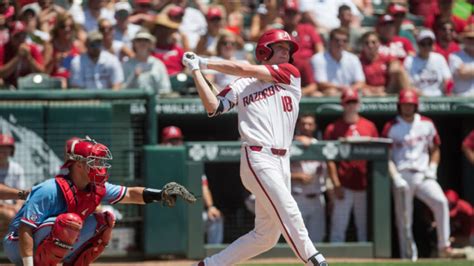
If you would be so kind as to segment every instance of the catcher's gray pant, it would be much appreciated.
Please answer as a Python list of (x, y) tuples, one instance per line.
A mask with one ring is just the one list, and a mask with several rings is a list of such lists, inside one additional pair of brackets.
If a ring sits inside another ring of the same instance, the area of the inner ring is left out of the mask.
[(322, 242), (324, 238), (326, 230), (326, 217), (325, 213), (326, 203), (323, 194), (316, 194), (313, 196), (309, 197), (303, 194), (295, 194), (294, 197), (297, 203), (302, 215), (304, 222), (309, 234), (310, 239), (314, 242)]
[(408, 183), (408, 187), (405, 191), (401, 192), (394, 188), (395, 210), (398, 233), (399, 238), (400, 252), (402, 258), (417, 258), (417, 249), (414, 241), (412, 229), (413, 219), (413, 200), (415, 196), (427, 205), (433, 213), (437, 229), (438, 249), (442, 249), (450, 246), (449, 237), (450, 233), (449, 214), (448, 202), (440, 186), (436, 180), (432, 179), (426, 179), (423, 173), (408, 171), (401, 171), (400, 173), (404, 179)]
[(247, 189), (256, 196), (255, 217), (255, 228), (235, 241), (222, 251), (204, 260), (205, 266), (226, 266), (233, 265), (247, 260), (274, 247), (282, 234), (296, 255), (308, 265), (314, 265), (307, 260), (318, 252), (309, 237), (296, 202), (291, 195), (290, 184), (290, 175), (289, 152), (282, 156), (272, 154), (269, 149), (263, 148), (260, 152), (252, 150), (244, 146), (242, 150), (240, 172), (242, 182)]
[(332, 211), (331, 221), (330, 242), (334, 243), (343, 242), (345, 241), (346, 232), (352, 210), (353, 210), (355, 223), (357, 230), (357, 239), (359, 242), (363, 242), (367, 241), (367, 194), (366, 190), (360, 191), (352, 190), (347, 188), (343, 188), (344, 192), (344, 199), (335, 198), (333, 212)]

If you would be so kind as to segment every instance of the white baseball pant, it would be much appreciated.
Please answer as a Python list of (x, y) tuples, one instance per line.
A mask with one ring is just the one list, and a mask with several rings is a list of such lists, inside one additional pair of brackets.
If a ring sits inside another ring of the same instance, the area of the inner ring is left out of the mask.
[(409, 247), (412, 247), (413, 256), (417, 258), (417, 248), (414, 242), (412, 225), (413, 223), (413, 200), (415, 196), (427, 205), (433, 213), (437, 228), (438, 249), (442, 249), (446, 247), (450, 246), (449, 237), (450, 233), (449, 214), (448, 202), (440, 186), (436, 180), (425, 178), (424, 174), (420, 172), (404, 171), (399, 172), (408, 184), (408, 188), (405, 194), (405, 199), (403, 199), (401, 193), (394, 192), (395, 207), (396, 221), (398, 233), (401, 258), (411, 258)]
[(353, 210), (355, 223), (357, 231), (357, 240), (360, 242), (367, 242), (367, 194), (366, 190), (360, 191), (348, 189), (343, 187), (344, 194), (344, 198), (340, 199), (336, 197), (334, 202), (334, 206), (331, 218), (331, 223), (330, 242), (335, 243), (345, 242), (346, 238), (346, 231), (349, 223), (351, 212)]
[(303, 218), (304, 222), (309, 234), (310, 239), (314, 242), (322, 242), (324, 238), (326, 230), (326, 217), (325, 212), (326, 204), (325, 199), (323, 194), (317, 194), (313, 197), (309, 197), (303, 194), (298, 194), (293, 196), (297, 203)]
[(318, 252), (309, 237), (296, 202), (291, 195), (290, 183), (290, 175), (289, 152), (282, 156), (273, 154), (269, 148), (264, 148), (260, 151), (256, 151), (244, 146), (242, 150), (240, 172), (243, 185), (256, 196), (255, 217), (255, 228), (232, 243), (224, 250), (204, 260), (205, 266), (226, 266), (233, 265), (247, 260), (272, 248), (278, 241), (281, 233), (297, 256), (308, 265), (313, 264), (307, 260)]

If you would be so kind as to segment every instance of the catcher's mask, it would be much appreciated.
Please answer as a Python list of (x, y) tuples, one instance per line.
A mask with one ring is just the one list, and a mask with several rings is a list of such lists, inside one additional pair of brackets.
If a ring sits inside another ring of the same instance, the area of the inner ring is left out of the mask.
[(102, 185), (107, 181), (108, 177), (107, 169), (108, 169), (112, 166), (107, 162), (113, 159), (110, 150), (104, 145), (88, 137), (85, 139), (79, 139), (73, 140), (70, 146), (66, 144), (66, 161), (62, 168), (67, 168), (71, 166), (73, 162), (85, 162), (88, 167), (88, 175), (90, 182), (91, 182), (97, 185)]

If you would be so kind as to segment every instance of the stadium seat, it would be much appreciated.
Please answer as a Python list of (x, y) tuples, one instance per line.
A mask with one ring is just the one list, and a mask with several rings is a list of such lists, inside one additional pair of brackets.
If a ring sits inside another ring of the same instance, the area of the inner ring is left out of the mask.
[(170, 80), (171, 86), (173, 92), (176, 92), (182, 95), (185, 95), (190, 93), (190, 87), (194, 86), (193, 80), (189, 76), (184, 73), (179, 73), (179, 74), (172, 76), (170, 76)]
[(18, 79), (18, 89), (21, 90), (27, 90), (48, 89), (61, 89), (61, 81), (59, 78), (51, 77), (50, 76), (46, 74), (37, 73), (33, 73), (26, 76), (22, 77)]

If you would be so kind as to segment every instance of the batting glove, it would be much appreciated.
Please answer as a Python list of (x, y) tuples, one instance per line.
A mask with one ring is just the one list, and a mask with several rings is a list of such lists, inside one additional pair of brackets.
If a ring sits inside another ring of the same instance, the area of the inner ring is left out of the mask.
[(437, 171), (438, 165), (437, 163), (431, 162), (429, 165), (428, 169), (425, 172), (425, 177), (429, 179), (432, 179), (437, 180)]
[(396, 189), (404, 189), (408, 188), (408, 183), (403, 179), (401, 175), (397, 175), (392, 177), (393, 183)]
[(200, 68), (200, 62), (199, 58), (201, 58), (194, 53), (192, 52), (186, 52), (183, 56), (182, 61), (183, 65), (185, 65), (188, 69), (192, 71), (201, 69)]

